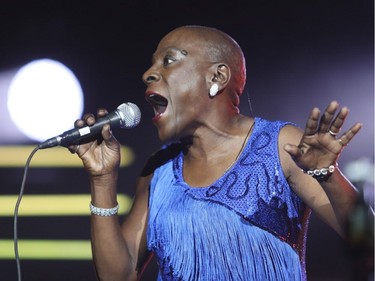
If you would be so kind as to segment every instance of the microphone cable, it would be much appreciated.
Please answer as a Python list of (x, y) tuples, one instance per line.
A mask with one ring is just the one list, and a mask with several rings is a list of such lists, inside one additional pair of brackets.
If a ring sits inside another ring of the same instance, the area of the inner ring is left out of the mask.
[(38, 146), (33, 149), (27, 160), (24, 172), (24, 174), (18, 199), (15, 206), (14, 215), (14, 248), (15, 256), (17, 267), (17, 271), (18, 281), (21, 281), (21, 270), (20, 259), (18, 249), (18, 229), (17, 225), (18, 219), (18, 214), (19, 208), (22, 198), (24, 192), (27, 175), (30, 164), (32, 158), (39, 148)]

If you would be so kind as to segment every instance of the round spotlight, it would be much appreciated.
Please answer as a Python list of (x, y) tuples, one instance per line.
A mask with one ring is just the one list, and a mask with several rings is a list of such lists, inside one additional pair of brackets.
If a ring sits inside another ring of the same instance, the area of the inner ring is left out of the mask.
[(8, 92), (8, 100), (7, 104), (10, 116), (12, 120), (23, 134), (33, 140), (42, 141), (60, 134), (65, 131), (72, 128), (74, 121), (82, 116), (83, 108), (83, 93), (80, 84), (78, 80), (71, 70), (61, 63), (50, 59), (39, 59), (31, 62), (20, 68), (12, 80)]

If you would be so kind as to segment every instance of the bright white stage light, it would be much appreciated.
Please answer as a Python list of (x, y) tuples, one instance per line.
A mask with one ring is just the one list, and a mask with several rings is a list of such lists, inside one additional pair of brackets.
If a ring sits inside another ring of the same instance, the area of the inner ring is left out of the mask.
[(73, 127), (73, 123), (76, 119), (80, 118), (83, 110), (83, 93), (79, 82), (71, 70), (59, 62), (49, 59), (39, 59), (31, 62), (19, 69), (12, 81), (8, 91), (8, 108), (11, 119), (22, 132), (31, 139), (38, 141), (42, 141), (60, 134), (65, 131)]

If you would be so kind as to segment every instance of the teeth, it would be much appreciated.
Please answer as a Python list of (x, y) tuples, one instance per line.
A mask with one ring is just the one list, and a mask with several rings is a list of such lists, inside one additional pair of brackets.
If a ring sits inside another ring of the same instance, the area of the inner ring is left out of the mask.
[(154, 106), (153, 110), (154, 108), (154, 114), (155, 116), (159, 114), (156, 108)]

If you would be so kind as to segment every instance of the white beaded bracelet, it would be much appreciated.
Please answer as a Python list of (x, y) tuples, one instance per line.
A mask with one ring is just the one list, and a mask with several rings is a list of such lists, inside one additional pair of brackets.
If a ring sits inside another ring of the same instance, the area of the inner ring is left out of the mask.
[(337, 163), (333, 164), (328, 167), (314, 169), (306, 170), (301, 170), (305, 173), (311, 176), (320, 182), (326, 181), (331, 174), (335, 171), (337, 167)]
[(89, 205), (91, 213), (100, 216), (113, 216), (117, 214), (119, 209), (119, 205), (118, 204), (113, 208), (101, 208), (94, 206), (91, 202), (90, 205)]

